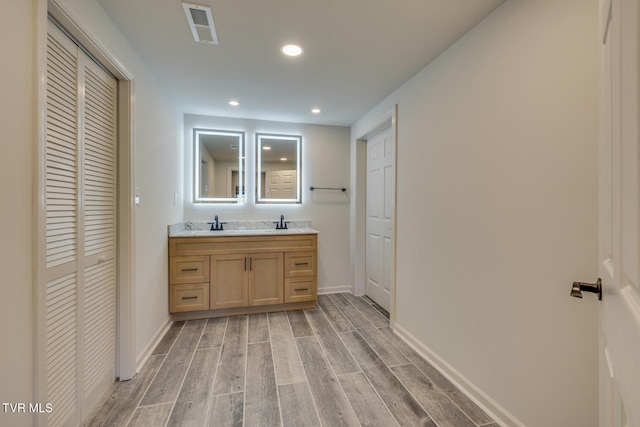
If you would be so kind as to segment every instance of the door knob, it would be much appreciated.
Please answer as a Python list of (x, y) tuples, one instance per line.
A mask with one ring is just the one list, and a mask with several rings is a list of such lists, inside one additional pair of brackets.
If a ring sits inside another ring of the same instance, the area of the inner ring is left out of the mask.
[(594, 293), (598, 295), (598, 300), (602, 300), (602, 283), (600, 278), (598, 278), (596, 283), (573, 282), (572, 288), (570, 294), (573, 297), (582, 298), (582, 291)]

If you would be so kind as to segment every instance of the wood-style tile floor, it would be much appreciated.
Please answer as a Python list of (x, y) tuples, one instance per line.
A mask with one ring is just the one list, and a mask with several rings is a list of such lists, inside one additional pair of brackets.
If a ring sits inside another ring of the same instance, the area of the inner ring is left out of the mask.
[(494, 421), (390, 330), (386, 313), (371, 300), (344, 293), (319, 296), (317, 309), (201, 320), (174, 323), (139, 374), (133, 380), (120, 383), (92, 421), (91, 426), (311, 426), (486, 426), (497, 427)]

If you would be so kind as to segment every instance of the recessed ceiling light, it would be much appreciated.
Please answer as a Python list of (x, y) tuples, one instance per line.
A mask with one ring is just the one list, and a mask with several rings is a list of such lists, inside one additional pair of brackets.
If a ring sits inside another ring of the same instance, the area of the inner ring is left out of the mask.
[(283, 161), (287, 161), (287, 158), (285, 157), (281, 157), (280, 160)]
[(318, 114), (321, 113), (321, 110), (318, 108), (314, 108), (310, 111), (314, 114)]
[(303, 50), (299, 45), (292, 44), (289, 44), (282, 46), (281, 50), (283, 54), (294, 57), (299, 56), (302, 54)]
[(230, 100), (229, 103), (229, 105), (234, 106), (239, 106), (239, 101), (235, 100)]
[(271, 150), (271, 147), (269, 146), (263, 146), (262, 149), (265, 150)]

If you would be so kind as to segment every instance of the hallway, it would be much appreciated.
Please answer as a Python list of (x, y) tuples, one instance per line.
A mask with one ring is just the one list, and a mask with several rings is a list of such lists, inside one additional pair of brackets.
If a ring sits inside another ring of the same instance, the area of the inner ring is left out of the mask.
[(90, 426), (202, 426), (206, 425), (253, 426), (348, 426), (367, 425), (390, 426), (497, 426), (487, 415), (390, 330), (386, 312), (369, 299), (343, 294), (319, 295), (318, 309), (311, 310), (229, 317), (174, 323), (139, 374), (131, 381), (120, 383), (92, 421)]

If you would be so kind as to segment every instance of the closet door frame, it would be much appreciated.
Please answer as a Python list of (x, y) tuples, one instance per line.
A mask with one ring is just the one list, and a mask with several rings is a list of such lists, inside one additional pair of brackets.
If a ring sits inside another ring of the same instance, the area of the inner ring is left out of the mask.
[[(47, 53), (47, 22), (49, 14), (94, 57), (118, 79), (117, 188), (117, 215), (118, 219), (117, 238), (117, 358), (116, 376), (120, 380), (132, 379), (136, 372), (135, 335), (135, 306), (133, 285), (135, 274), (135, 257), (134, 176), (135, 152), (134, 129), (135, 96), (133, 75), (121, 64), (113, 54), (94, 39), (89, 31), (53, 0), (35, 0), (37, 4), (37, 27), (36, 44), (37, 80), (35, 88), (37, 124), (36, 122), (33, 154), (34, 162), (33, 203), (37, 213), (34, 217), (33, 295), (34, 303), (34, 401), (46, 403), (46, 249), (46, 171), (45, 167), (46, 139), (46, 75)], [(37, 414), (35, 425), (46, 425), (46, 414)]]

